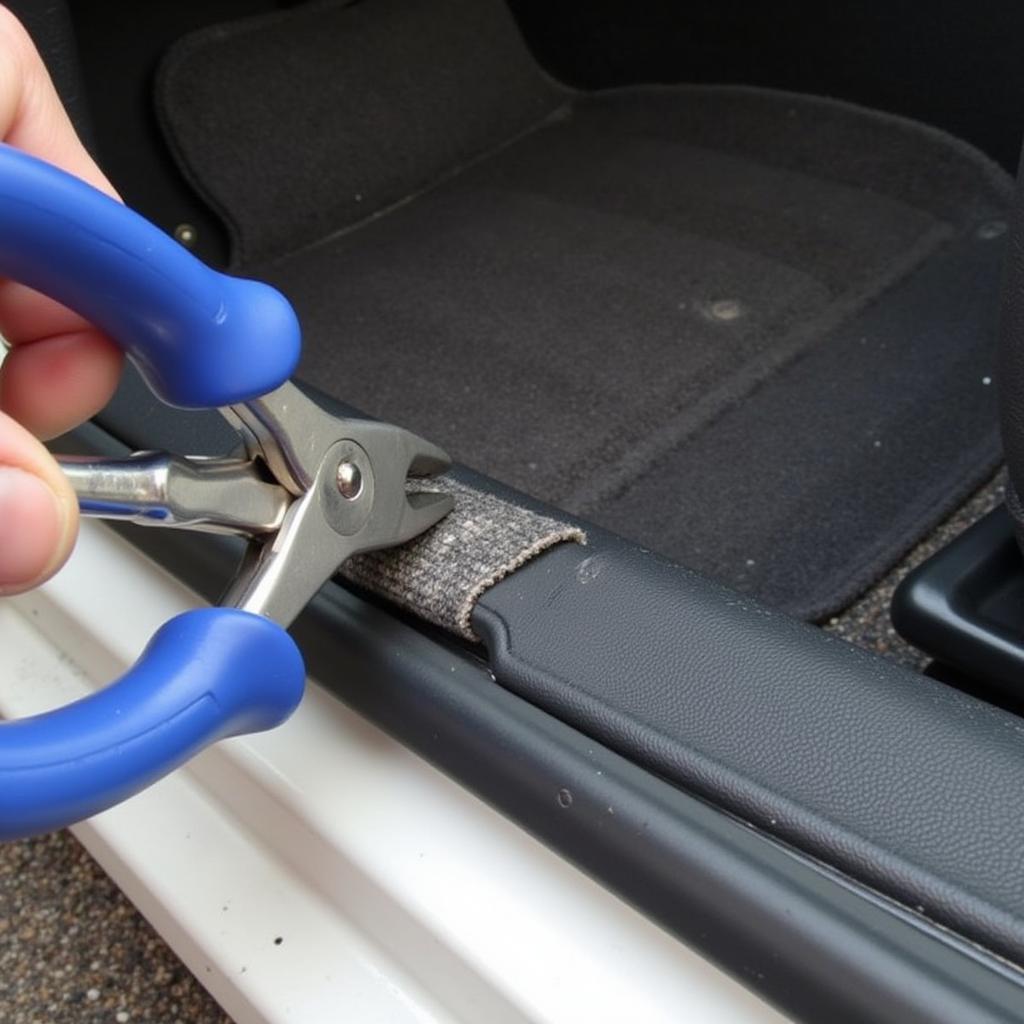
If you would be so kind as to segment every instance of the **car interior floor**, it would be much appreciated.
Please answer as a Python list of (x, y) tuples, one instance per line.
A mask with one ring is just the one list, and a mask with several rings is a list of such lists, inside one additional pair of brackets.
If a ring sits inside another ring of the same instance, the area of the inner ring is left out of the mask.
[(377, 0), (292, 10), (192, 37), (172, 50), (156, 86), (163, 123), (189, 177), (230, 226), (235, 266), (280, 286), (296, 305), (307, 332), (303, 378), (374, 416), (399, 421), (436, 440), (465, 464), (800, 616), (817, 619), (840, 610), (994, 471), (997, 460), (991, 357), (1008, 175), (970, 148), (921, 124), (831, 101), (744, 87), (639, 87), (583, 95), (554, 83), (533, 61), (499, 2)]
[[(96, 150), (129, 200), (170, 230), (187, 223), (198, 254), (279, 286), (296, 306), (306, 333), (300, 379), (368, 414), (399, 422), (445, 446), (457, 461), (797, 616), (827, 624), (873, 587), (995, 473), (999, 463), (993, 372), (999, 278), (1012, 180), (1005, 170), (972, 146), (920, 121), (847, 102), (759, 86), (691, 84), (576, 89), (543, 68), (502, 0), (376, 0), (290, 5), (224, 0), (199, 14), (188, 5), (154, 4), (147, 44), (108, 48), (109, 61), (84, 46), (82, 64)], [(72, 10), (80, 39), (140, 30), (123, 4), (81, 3)], [(127, 78), (143, 96), (110, 87)], [(528, 25), (532, 7), (519, 3), (516, 14)]]

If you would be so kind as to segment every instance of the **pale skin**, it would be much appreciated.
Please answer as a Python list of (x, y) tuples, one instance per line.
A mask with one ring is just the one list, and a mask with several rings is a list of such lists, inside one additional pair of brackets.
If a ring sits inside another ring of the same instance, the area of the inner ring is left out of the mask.
[[(41, 441), (58, 435), (87, 419), (106, 404), (118, 384), (122, 356), (113, 343), (74, 312), (16, 282), (0, 279), (0, 333), (12, 349), (0, 368), (0, 595), (14, 594), (34, 587), (55, 573), (66, 560), (74, 544), (78, 523), (77, 501), (69, 485)], [(7, 9), (0, 6), (0, 140), (62, 168), (116, 198), (116, 192), (83, 147), (59, 99), (47, 71), (26, 31)]]

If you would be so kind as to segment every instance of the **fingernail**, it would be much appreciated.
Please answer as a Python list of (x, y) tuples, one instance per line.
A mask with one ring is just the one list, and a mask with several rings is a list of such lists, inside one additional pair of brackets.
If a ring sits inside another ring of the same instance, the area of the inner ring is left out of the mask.
[(26, 588), (41, 578), (52, 566), (63, 540), (64, 514), (57, 496), (40, 478), (26, 471), (12, 467), (0, 467), (0, 593)]

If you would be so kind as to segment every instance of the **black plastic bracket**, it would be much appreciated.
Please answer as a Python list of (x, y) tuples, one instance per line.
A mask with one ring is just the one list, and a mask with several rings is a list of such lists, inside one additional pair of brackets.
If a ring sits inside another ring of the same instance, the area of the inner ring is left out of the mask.
[(907, 576), (894, 595), (891, 612), (893, 622), (899, 634), (937, 660), (962, 672), (966, 677), (1017, 701), (1024, 699), (1024, 561), (1016, 541), (1012, 520), (1002, 505), (967, 530)]

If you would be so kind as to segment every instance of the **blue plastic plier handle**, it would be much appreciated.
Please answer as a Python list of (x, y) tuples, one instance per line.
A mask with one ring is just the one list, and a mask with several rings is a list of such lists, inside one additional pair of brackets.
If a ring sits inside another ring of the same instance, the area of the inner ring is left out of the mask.
[[(0, 144), (0, 275), (20, 281), (82, 314), (124, 348), (161, 400), (186, 408), (218, 407), (246, 401), (276, 388), (291, 376), (300, 355), (300, 330), (288, 300), (263, 283), (229, 277), (208, 268), (145, 219), (72, 176), (9, 147)], [(130, 672), (100, 692), (53, 712), (0, 725), (0, 840), (23, 837), (73, 823), (132, 795), (220, 738), (274, 727), (289, 716), (303, 696), (304, 668), (298, 649), (285, 630), (267, 618), (236, 609), (212, 608), (189, 612), (164, 625)]]

